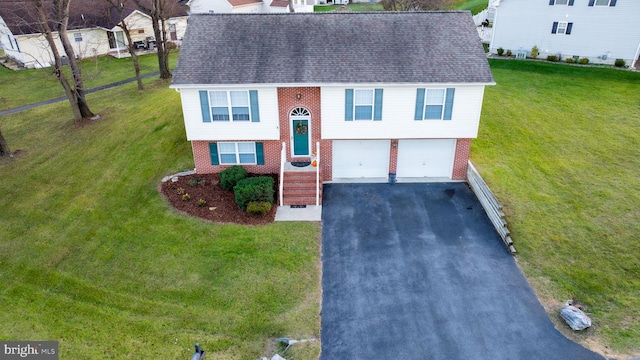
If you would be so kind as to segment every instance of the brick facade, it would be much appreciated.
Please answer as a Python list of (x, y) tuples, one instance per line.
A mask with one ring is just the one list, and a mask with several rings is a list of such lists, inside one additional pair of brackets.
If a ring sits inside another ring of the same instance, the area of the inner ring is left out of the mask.
[[(310, 161), (309, 157), (291, 158), (291, 152), (292, 141), (290, 112), (297, 107), (303, 107), (309, 111), (311, 120), (309, 130), (312, 142), (312, 150), (315, 150), (316, 142), (320, 142), (320, 162), (321, 178), (323, 182), (332, 180), (332, 140), (321, 140), (321, 93), (319, 87), (291, 87), (277, 89), (280, 136), (280, 140), (269, 140), (263, 141), (265, 165), (243, 165), (248, 172), (262, 174), (275, 174), (280, 172), (280, 155), (283, 141), (287, 145), (286, 161)], [(209, 143), (214, 141), (192, 141), (192, 146), (196, 171), (198, 174), (217, 173), (229, 167), (229, 165), (212, 165), (209, 148)], [(452, 180), (465, 180), (472, 139), (457, 139), (452, 175)], [(396, 173), (398, 157), (398, 139), (391, 139), (389, 166), (389, 173)]]
[(455, 153), (452, 175), (452, 180), (466, 180), (467, 170), (470, 153), (472, 139), (457, 139)]
[(312, 144), (312, 150), (315, 150), (316, 142), (320, 141), (320, 163), (321, 177), (322, 181), (330, 181), (332, 177), (331, 166), (331, 154), (332, 148), (330, 140), (321, 140), (321, 93), (319, 87), (292, 87), (288, 88), (278, 88), (277, 92), (278, 96), (278, 101), (281, 141), (287, 142), (287, 162), (293, 161), (310, 161), (309, 157), (291, 159), (291, 142), (292, 136), (291, 131), (290, 114), (292, 110), (298, 107), (306, 108), (309, 112), (311, 117), (311, 127), (310, 131)]

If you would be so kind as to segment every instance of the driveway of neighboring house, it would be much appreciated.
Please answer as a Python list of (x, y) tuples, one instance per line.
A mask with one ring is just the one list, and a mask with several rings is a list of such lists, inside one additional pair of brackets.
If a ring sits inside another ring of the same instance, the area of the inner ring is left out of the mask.
[(323, 193), (323, 249), (322, 353), (321, 360), (346, 359), (397, 359), (532, 360), (605, 359), (567, 339), (555, 328), (510, 254), (506, 250), (478, 201), (464, 183), (415, 183), (411, 184), (326, 184)]

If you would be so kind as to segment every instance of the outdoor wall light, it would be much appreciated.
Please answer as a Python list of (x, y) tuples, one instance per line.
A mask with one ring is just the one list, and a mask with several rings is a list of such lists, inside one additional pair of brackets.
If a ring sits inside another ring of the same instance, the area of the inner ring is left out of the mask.
[(391, 142), (393, 148), (397, 148), (398, 144), (398, 142), (394, 140), (393, 142), (392, 140), (392, 144)]
[(302, 95), (301, 93), (297, 93), (296, 96), (297, 99), (300, 100)]

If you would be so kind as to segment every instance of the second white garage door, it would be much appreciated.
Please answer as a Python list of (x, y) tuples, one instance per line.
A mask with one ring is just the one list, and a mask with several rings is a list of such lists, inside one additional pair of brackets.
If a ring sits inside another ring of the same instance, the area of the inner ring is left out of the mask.
[(333, 140), (332, 168), (333, 179), (348, 178), (388, 178), (390, 144), (390, 140)]
[(428, 177), (451, 178), (455, 153), (455, 147), (456, 143), (455, 139), (438, 139), (434, 140), (400, 140), (398, 146), (397, 178), (415, 178)]

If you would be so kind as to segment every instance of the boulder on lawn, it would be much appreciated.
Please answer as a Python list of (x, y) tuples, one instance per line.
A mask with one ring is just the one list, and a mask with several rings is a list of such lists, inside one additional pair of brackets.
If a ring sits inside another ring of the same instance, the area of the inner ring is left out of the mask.
[(578, 331), (583, 330), (591, 326), (591, 319), (581, 310), (575, 307), (568, 303), (561, 311), (561, 316), (567, 323), (572, 329)]

